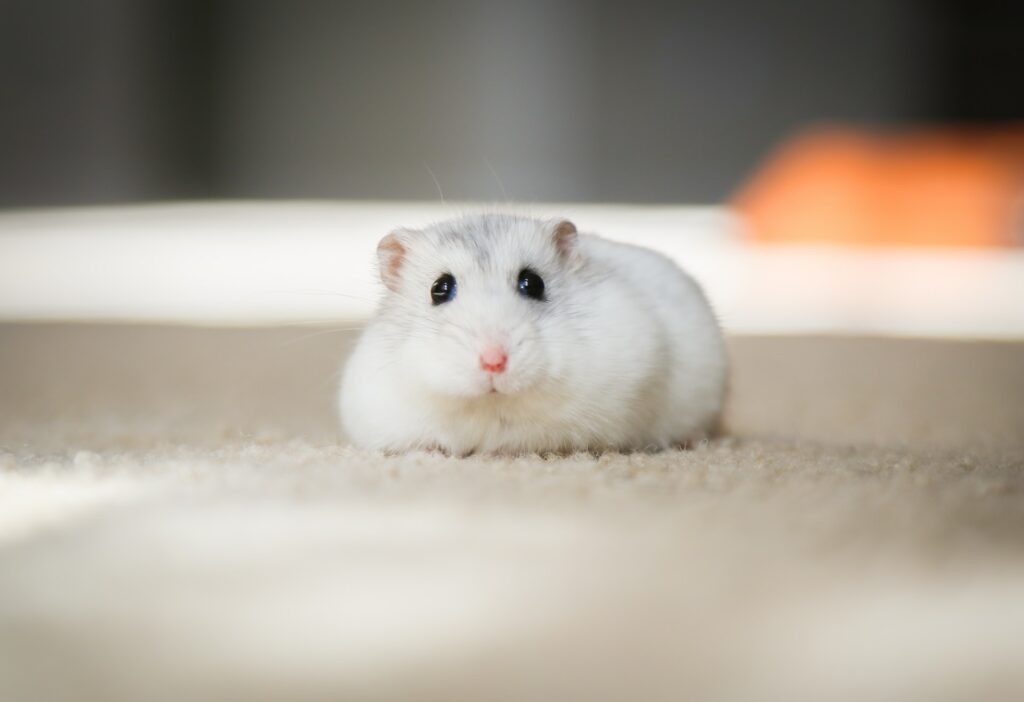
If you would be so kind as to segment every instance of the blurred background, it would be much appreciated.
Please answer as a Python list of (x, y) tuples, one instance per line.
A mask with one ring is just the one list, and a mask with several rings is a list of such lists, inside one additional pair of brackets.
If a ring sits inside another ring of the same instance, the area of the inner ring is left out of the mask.
[(715, 203), (731, 197), (782, 141), (818, 124), (897, 129), (926, 125), (1001, 126), (1024, 119), (1024, 2), (925, 0), (666, 2), (451, 0), (436, 1), (3, 0), (0, 11), (0, 207), (18, 207), (207, 198), (438, 199), (433, 172), (448, 199), (653, 203)]
[(420, 226), (481, 204), (574, 219), (583, 230), (654, 247), (675, 258), (704, 284), (728, 331), (744, 333), (856, 333), (1024, 339), (1024, 32), (1024, 2), (929, 0), (665, 2), (442, 0), (373, 2), (186, 0), (4, 0), (0, 8), (0, 319), (304, 322), (365, 317), (373, 311), (373, 248), (395, 226)]

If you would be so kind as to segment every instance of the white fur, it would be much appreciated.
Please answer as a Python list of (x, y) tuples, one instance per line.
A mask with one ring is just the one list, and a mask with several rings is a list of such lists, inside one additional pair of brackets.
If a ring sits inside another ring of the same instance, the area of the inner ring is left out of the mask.
[[(602, 449), (640, 450), (659, 449), (699, 439), (714, 429), (720, 415), (726, 383), (727, 363), (722, 337), (714, 315), (697, 283), (667, 258), (656, 252), (583, 234), (571, 239), (568, 253), (555, 248), (554, 223), (513, 216), (481, 215), (442, 223), (421, 231), (400, 231), (394, 235), (406, 249), (396, 278), (346, 366), (339, 399), (343, 429), (357, 445), (391, 451), (435, 447), (462, 456), (476, 451), (507, 453)], [(504, 344), (510, 353), (506, 372), (493, 377), (478, 366), (479, 351), (490, 341)], [(545, 279), (547, 301), (523, 298), (516, 290), (517, 273), (529, 266)], [(444, 272), (455, 276), (459, 290), (452, 301), (434, 307), (429, 293), (432, 282)]]

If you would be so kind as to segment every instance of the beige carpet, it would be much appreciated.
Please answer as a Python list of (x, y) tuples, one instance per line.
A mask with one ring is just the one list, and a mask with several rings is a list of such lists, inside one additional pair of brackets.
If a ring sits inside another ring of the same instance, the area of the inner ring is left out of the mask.
[(336, 433), (332, 407), (336, 374), (352, 335), (303, 329), (217, 330), (154, 327), (5, 325), (0, 337), (0, 700), (459, 699), (1000, 700), (1024, 696), (1024, 345), (812, 338), (736, 338), (731, 344), (735, 370), (727, 437), (690, 451), (659, 454), (462, 460), (419, 454), (390, 459), (349, 449)]

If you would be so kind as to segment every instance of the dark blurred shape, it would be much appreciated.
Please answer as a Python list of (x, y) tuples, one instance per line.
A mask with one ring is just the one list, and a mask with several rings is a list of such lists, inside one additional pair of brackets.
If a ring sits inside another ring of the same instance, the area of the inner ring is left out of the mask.
[(768, 242), (823, 242), (863, 244), (961, 246), (1007, 246), (1022, 242), (1024, 206), (1024, 122), (1015, 128), (956, 130), (914, 130), (882, 134), (846, 129), (819, 130), (794, 139), (780, 150), (734, 198), (734, 204), (744, 215), (753, 237)]
[(933, 107), (936, 120), (959, 123), (993, 122), (1024, 119), (1024, 92), (1021, 88), (1024, 69), (1024, 4), (1016, 0), (927, 0), (918, 4), (922, 10), (934, 13), (933, 49), (936, 61), (932, 80), (936, 97)]
[(856, 3), (815, 3), (804, 0), (657, 2), (463, 0), (371, 2), (187, 0), (6, 0), (0, 10), (0, 207), (186, 198), (260, 197), (438, 198), (431, 170), (450, 199), (712, 202), (724, 198), (778, 140), (810, 124), (829, 122), (876, 125), (1023, 119), (1024, 3), (866, 0)]
[(0, 205), (44, 205), (196, 197), (207, 197), (217, 193), (213, 93), (219, 62), (215, 54), (213, 5), (196, 0), (169, 1), (95, 0), (84, 2), (49, 0), (7, 0), (0, 5)]

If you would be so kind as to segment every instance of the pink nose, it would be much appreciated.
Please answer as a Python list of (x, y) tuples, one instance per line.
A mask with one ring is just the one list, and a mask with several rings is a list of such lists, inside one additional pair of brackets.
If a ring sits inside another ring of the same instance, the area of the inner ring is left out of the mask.
[(501, 373), (505, 370), (508, 358), (505, 348), (495, 345), (484, 347), (480, 355), (480, 365), (483, 370), (494, 373)]

